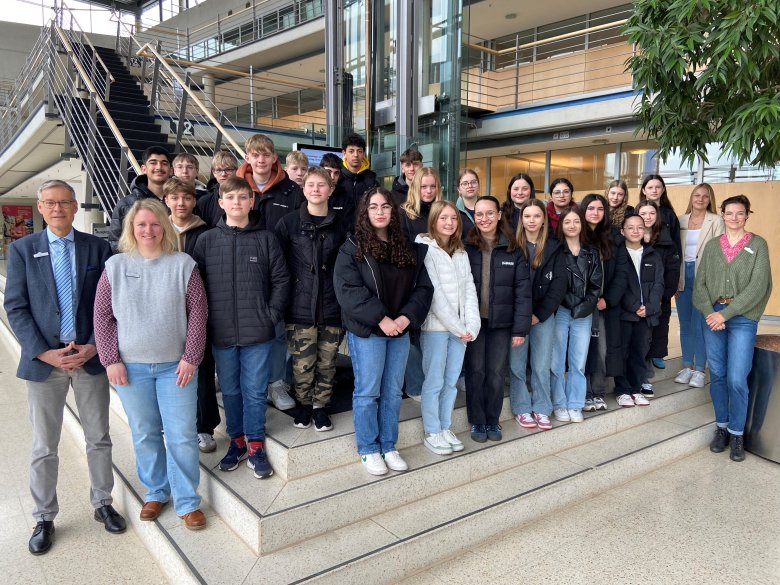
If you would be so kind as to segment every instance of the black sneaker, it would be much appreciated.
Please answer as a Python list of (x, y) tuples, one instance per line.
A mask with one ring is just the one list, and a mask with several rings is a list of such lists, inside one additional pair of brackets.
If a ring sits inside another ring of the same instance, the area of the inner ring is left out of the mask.
[(255, 450), (249, 457), (247, 461), (247, 466), (254, 470), (254, 476), (259, 479), (267, 478), (273, 476), (273, 470), (268, 460), (263, 446), (259, 446)]
[(485, 425), (487, 439), (494, 441), (501, 441), (502, 435), (501, 426), (497, 424), (493, 425)]
[(724, 428), (717, 427), (715, 433), (714, 437), (710, 444), (710, 451), (714, 453), (719, 453), (723, 452), (729, 443), (729, 439), (730, 435), (726, 429)]
[(744, 461), (745, 457), (744, 446), (744, 439), (742, 435), (731, 435), (731, 447), (730, 458), (732, 461), (739, 462)]
[(301, 405), (297, 407), (293, 422), (293, 425), (297, 428), (301, 428), (303, 429), (311, 427), (312, 411), (312, 405)]
[(243, 447), (239, 447), (237, 443), (233, 440), (231, 440), (228, 450), (226, 454), (219, 463), (220, 470), (225, 471), (231, 471), (236, 469), (241, 461), (247, 457), (247, 449), (246, 445)]
[(487, 437), (486, 425), (482, 424), (473, 424), (471, 427), (471, 439), (477, 442), (483, 443), (487, 440), (488, 436)]
[(312, 417), (313, 416), (315, 431), (321, 432), (330, 430), (333, 428), (332, 423), (326, 412), (324, 408), (314, 408)]

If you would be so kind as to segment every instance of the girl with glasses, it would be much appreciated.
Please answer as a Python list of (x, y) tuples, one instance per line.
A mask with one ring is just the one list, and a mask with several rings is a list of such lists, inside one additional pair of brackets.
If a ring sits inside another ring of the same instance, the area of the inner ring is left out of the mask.
[(553, 237), (557, 237), (557, 226), (561, 213), (567, 209), (577, 205), (573, 200), (574, 189), (572, 184), (567, 178), (557, 178), (551, 182), (550, 189), (550, 199), (547, 204), (547, 212), (550, 231)]

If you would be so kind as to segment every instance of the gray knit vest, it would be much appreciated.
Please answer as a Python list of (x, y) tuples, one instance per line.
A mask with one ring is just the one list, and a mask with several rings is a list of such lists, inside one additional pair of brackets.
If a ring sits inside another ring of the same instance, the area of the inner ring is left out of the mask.
[(171, 254), (163, 254), (157, 258), (148, 260), (135, 253), (126, 253), (113, 256), (104, 265), (111, 287), (113, 312), (117, 322), (120, 357), (124, 363), (156, 363), (179, 362), (184, 352), (187, 329), (186, 294), (188, 285), (195, 263), (190, 256), (184, 253), (175, 252)]

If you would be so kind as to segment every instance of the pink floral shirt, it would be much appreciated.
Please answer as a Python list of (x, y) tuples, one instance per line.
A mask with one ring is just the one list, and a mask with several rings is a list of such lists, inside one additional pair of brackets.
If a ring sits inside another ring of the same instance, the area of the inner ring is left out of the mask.
[(727, 235), (725, 233), (720, 236), (720, 243), (721, 249), (728, 264), (730, 264), (739, 253), (750, 241), (753, 235), (751, 232), (747, 232), (742, 238), (736, 242), (734, 246), (730, 246)]

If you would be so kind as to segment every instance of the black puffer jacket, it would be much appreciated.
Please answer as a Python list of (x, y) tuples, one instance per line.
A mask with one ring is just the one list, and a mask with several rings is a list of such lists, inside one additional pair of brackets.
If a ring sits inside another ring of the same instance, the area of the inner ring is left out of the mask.
[(584, 318), (592, 314), (596, 307), (596, 303), (601, 295), (603, 271), (598, 251), (587, 245), (582, 246), (579, 253), (576, 257), (571, 253), (565, 242), (562, 246), (562, 251), (567, 277), (567, 291), (560, 306), (570, 309), (573, 319)]
[(329, 206), (340, 215), (344, 219), (348, 229), (351, 230), (354, 225), (357, 205), (364, 193), (370, 189), (379, 185), (376, 174), (369, 169), (363, 171), (358, 173), (353, 173), (346, 168), (342, 166), (341, 170), (341, 174), (333, 193), (329, 200)]
[(137, 175), (131, 183), (129, 193), (118, 201), (112, 212), (109, 228), (109, 235), (108, 240), (113, 250), (116, 251), (116, 246), (122, 234), (122, 222), (132, 206), (138, 200), (157, 196), (148, 188), (148, 177), (145, 175)]
[[(334, 276), (334, 285), (337, 298), (342, 310), (342, 320), (344, 328), (360, 337), (369, 337), (372, 331), (388, 313), (378, 291), (382, 290), (381, 275), (378, 263), (374, 258), (366, 256), (361, 262), (356, 257), (357, 245), (352, 236), (348, 236), (340, 250), (336, 262)], [(427, 245), (412, 242), (411, 247), (416, 256), (414, 287), (406, 304), (399, 312), (411, 320), (408, 329), (419, 329), (425, 320), (430, 309), (434, 289), (424, 264), (424, 260), (428, 250)]]
[(659, 206), (660, 213), (664, 226), (668, 230), (668, 234), (676, 249), (679, 258), (682, 258), (681, 230), (680, 226), (679, 219), (673, 209), (663, 206)]
[(646, 310), (646, 317), (649, 325), (656, 326), (661, 309), (661, 302), (664, 286), (663, 263), (660, 254), (649, 245), (644, 245), (640, 266), (639, 279), (634, 266), (625, 246), (618, 247), (616, 273), (612, 285), (616, 291), (623, 291), (620, 301), (621, 310), (620, 319), (624, 321), (640, 321), (636, 312), (643, 303)]
[(333, 272), (338, 252), (347, 235), (343, 223), (332, 209), (320, 224), (314, 222), (305, 204), (297, 211), (287, 215), (277, 224), (275, 231), (286, 260), (292, 281), (285, 322), (295, 324), (341, 326), (341, 311), (337, 301), (333, 283)]
[(678, 254), (676, 246), (668, 230), (664, 225), (661, 230), (658, 240), (652, 246), (661, 256), (664, 268), (664, 292), (661, 300), (666, 302), (670, 301), (677, 291), (679, 285), (679, 281), (681, 266), (680, 255)]
[(538, 318), (540, 322), (544, 322), (553, 315), (560, 305), (566, 293), (567, 283), (566, 270), (560, 244), (557, 240), (551, 238), (546, 241), (542, 263), (535, 271), (532, 286), (532, 298), (533, 314)]
[(224, 213), (218, 202), (219, 196), (219, 185), (214, 177), (208, 183), (207, 188), (209, 193), (203, 197), (197, 199), (194, 213), (203, 219), (207, 226), (211, 228), (216, 226)]
[(408, 195), (409, 187), (405, 180), (405, 178), (402, 174), (401, 176), (395, 177), (391, 188), (392, 194), (396, 202), (399, 206), (403, 204), (406, 200)]
[(244, 228), (229, 227), (221, 219), (216, 228), (207, 231), (198, 238), (193, 256), (198, 264), (206, 289), (209, 308), (209, 332), (214, 344), (221, 347), (255, 345), (275, 338), (275, 326), (283, 317), (289, 295), (289, 275), (284, 257), (274, 234), (261, 228), (258, 213), (253, 211), (250, 215), (250, 224)]
[(289, 213), (298, 209), (305, 200), (303, 193), (299, 185), (285, 175), (281, 181), (266, 190), (261, 196), (255, 195), (254, 209), (260, 212), (260, 223), (261, 229), (273, 231), (280, 220)]
[(428, 219), (432, 203), (421, 202), (420, 215), (416, 218), (412, 220), (402, 208), (400, 214), (402, 230), (410, 243), (416, 240), (417, 235), (428, 232)]
[[(491, 251), (491, 266), (490, 270), (488, 328), (511, 328), (512, 335), (526, 337), (530, 331), (532, 310), (532, 295), (528, 264), (524, 255), (519, 249), (508, 251), (508, 242), (502, 233), (497, 246)], [(482, 253), (475, 245), (467, 244), (466, 249), (469, 259), (478, 297), (482, 294)]]

